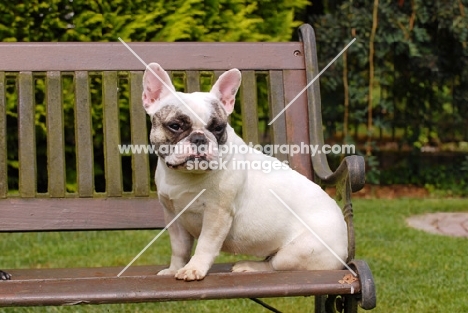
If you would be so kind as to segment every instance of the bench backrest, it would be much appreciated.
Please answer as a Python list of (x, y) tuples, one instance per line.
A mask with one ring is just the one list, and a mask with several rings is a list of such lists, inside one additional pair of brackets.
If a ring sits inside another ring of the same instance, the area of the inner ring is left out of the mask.
[[(147, 145), (149, 132), (148, 119), (141, 104), (143, 64), (121, 43), (0, 43), (0, 231), (80, 230), (91, 229), (143, 229), (164, 227), (163, 217), (152, 180), (154, 173), (154, 159), (147, 154), (121, 155), (118, 144)], [(240, 109), (241, 131), (246, 142), (258, 143), (291, 144), (309, 143), (309, 120), (307, 93), (302, 94), (289, 109), (270, 126), (265, 125), (279, 112), (305, 87), (307, 79), (303, 42), (283, 43), (129, 43), (130, 47), (147, 63), (158, 62), (180, 82), (179, 87), (188, 92), (196, 91), (215, 80), (223, 71), (233, 68), (241, 69), (243, 75), (239, 98), (236, 110)], [(291, 166), (312, 180), (313, 174), (310, 156), (300, 153), (292, 157), (280, 153), (280, 160), (289, 160)], [(268, 118), (259, 124), (259, 108), (268, 103)], [(72, 164), (76, 169), (76, 177), (67, 177), (66, 167)], [(95, 168), (96, 157), (102, 157), (103, 168)], [(16, 169), (19, 182), (11, 181)], [(92, 132), (101, 122), (102, 132)], [(259, 138), (269, 128), (269, 138)], [(12, 151), (15, 145), (19, 148), (16, 156)], [(66, 142), (74, 144), (69, 152)], [(37, 159), (40, 151), (46, 159)], [(124, 132), (129, 138), (120, 138)]]

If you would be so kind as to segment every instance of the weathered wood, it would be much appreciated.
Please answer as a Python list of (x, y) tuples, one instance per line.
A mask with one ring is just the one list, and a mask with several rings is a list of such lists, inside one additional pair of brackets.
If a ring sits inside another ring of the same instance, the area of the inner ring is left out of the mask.
[(0, 232), (25, 231), (56, 231), (79, 230), (99, 230), (163, 228), (165, 225), (161, 206), (157, 198), (151, 197), (127, 198), (111, 197), (107, 198), (8, 198), (0, 200)]
[[(283, 79), (283, 71), (269, 71), (269, 87), (270, 119), (271, 120), (277, 116), (283, 109), (285, 105)], [(285, 115), (281, 114), (270, 127), (272, 128), (271, 134), (272, 132), (273, 143), (276, 145), (283, 145), (287, 144), (286, 128)], [(281, 161), (288, 161), (288, 155), (283, 153), (279, 152), (274, 155)]]
[(7, 121), (6, 112), (6, 80), (4, 72), (0, 72), (0, 198), (6, 197), (8, 193), (8, 180), (7, 169), (8, 171), (7, 162), (7, 144), (6, 125)]
[(258, 124), (257, 99), (257, 86), (255, 72), (253, 71), (242, 71), (242, 83), (240, 87), (241, 110), (243, 131), (243, 138), (246, 143), (255, 145), (259, 143)]
[(75, 74), (75, 136), (76, 146), (77, 174), (78, 194), (82, 197), (91, 197), (94, 193), (93, 147), (92, 132), (91, 110), (88, 72), (84, 71), (77, 71)]
[(117, 196), (121, 196), (123, 187), (121, 157), (119, 149), (120, 139), (119, 107), (118, 100), (118, 83), (117, 72), (113, 71), (107, 71), (103, 73), (103, 111), (104, 133), (104, 147), (106, 190), (107, 195), (112, 197)]
[[(309, 122), (310, 127), (309, 134), (311, 141), (320, 146), (324, 144), (321, 106), (320, 85), (317, 79), (306, 91), (308, 100)], [(316, 53), (315, 38), (315, 33), (308, 28), (303, 28), (299, 33), (303, 42), (305, 47), (304, 51), (305, 56), (307, 82), (312, 81), (319, 73), (318, 61)], [(319, 177), (324, 177), (330, 175), (331, 171), (328, 164), (327, 159), (325, 154), (317, 154), (310, 157), (317, 161), (315, 171)]]
[[(146, 63), (157, 62), (166, 70), (223, 70), (233, 68), (238, 68), (243, 70), (268, 69), (304, 69), (304, 59), (294, 51), (302, 51), (302, 44), (297, 42), (283, 43), (211, 43), (193, 42), (189, 43), (185, 42), (175, 43), (150, 42), (148, 43), (129, 43), (129, 45)], [(106, 43), (99, 42), (87, 43), (0, 43), (0, 68), (4, 71), (65, 71), (144, 70), (145, 66), (120, 42)]]
[[(302, 143), (307, 144), (310, 142), (308, 128), (307, 98), (305, 93), (302, 93), (285, 112), (287, 141), (289, 145), (301, 145)], [(284, 83), (284, 88), (285, 106), (287, 106), (299, 93), (306, 85), (306, 77), (304, 71), (292, 71), (286, 70), (283, 75)], [(306, 153), (299, 153), (289, 157), (291, 167), (310, 179), (313, 179), (310, 154)]]
[[(361, 156), (353, 156), (353, 158), (346, 160), (339, 170), (332, 172), (330, 168), (325, 154), (321, 153), (312, 156), (314, 171), (317, 178), (325, 184), (336, 184), (339, 180), (344, 181), (346, 175), (348, 175), (348, 170), (350, 171), (349, 180), (351, 190), (348, 192), (356, 192), (363, 188), (365, 180), (365, 170), (364, 161)], [(321, 102), (319, 81), (317, 79), (307, 90), (309, 125), (309, 134), (311, 143), (321, 147), (324, 145)], [(311, 81), (318, 75), (319, 71), (314, 30), (310, 26), (305, 24), (300, 27), (299, 33), (301, 41), (304, 42), (304, 48), (307, 82)]]
[(186, 74), (186, 92), (190, 93), (198, 91), (200, 91), (200, 72), (198, 71), (187, 71)]
[(0, 306), (63, 305), (117, 303), (148, 302), (178, 300), (227, 299), (253, 297), (277, 297), (306, 296), (320, 294), (351, 294), (360, 292), (360, 286), (358, 281), (348, 284), (342, 284), (338, 282), (350, 272), (345, 270), (329, 271), (298, 271), (243, 273), (230, 273), (231, 264), (220, 264), (214, 266), (206, 278), (202, 281), (190, 282), (179, 281), (170, 276), (160, 276), (154, 275), (163, 267), (151, 266), (130, 267), (121, 277), (116, 277), (122, 268), (59, 269), (27, 270), (10, 270), (13, 277), (11, 281), (0, 283)]
[(47, 114), (46, 118), (47, 134), (47, 146), (48, 168), (48, 192), (51, 197), (64, 197), (66, 192), (65, 152), (64, 129), (62, 101), (61, 76), (60, 72), (54, 71), (47, 73), (46, 82), (46, 100)]
[(18, 76), (19, 88), (18, 95), (19, 99), (18, 112), (18, 136), (19, 144), (18, 148), (19, 162), (19, 189), (21, 197), (34, 197), (36, 193), (36, 166), (37, 168), (36, 157), (35, 128), (35, 112), (34, 89), (34, 81), (32, 72), (21, 72)]
[(213, 75), (212, 85), (214, 85), (214, 84), (217, 80), (225, 71), (215, 71), (214, 70)]
[[(135, 145), (144, 145), (148, 144), (148, 134), (146, 124), (146, 113), (142, 105), (137, 105), (142, 101), (141, 99), (143, 90), (142, 85), (142, 81), (143, 73), (134, 71), (130, 73), (130, 116), (131, 138), (131, 143)], [(133, 181), (133, 191), (136, 196), (148, 196), (150, 191), (149, 170), (149, 159), (148, 154), (142, 153), (132, 155)]]

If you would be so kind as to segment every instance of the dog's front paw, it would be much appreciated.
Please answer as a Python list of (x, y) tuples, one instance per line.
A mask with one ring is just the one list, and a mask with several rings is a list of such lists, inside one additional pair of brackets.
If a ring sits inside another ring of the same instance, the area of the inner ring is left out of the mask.
[(186, 266), (186, 267), (183, 268), (177, 271), (176, 276), (175, 274), (176, 279), (188, 281), (201, 280), (206, 276), (207, 271), (202, 271), (196, 268)]
[(11, 279), (11, 275), (10, 274), (0, 270), (0, 280), (9, 280)]

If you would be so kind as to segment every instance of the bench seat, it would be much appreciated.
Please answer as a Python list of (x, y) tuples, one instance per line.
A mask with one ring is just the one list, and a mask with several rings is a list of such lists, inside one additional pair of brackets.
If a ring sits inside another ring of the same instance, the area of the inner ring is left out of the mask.
[(116, 275), (123, 269), (119, 267), (109, 267), (61, 269), (16, 269), (6, 270), (13, 276), (13, 280), (0, 283), (0, 306), (72, 305), (83, 304), (102, 304), (186, 300), (281, 297), (338, 294), (342, 295), (362, 292), (359, 280), (349, 283), (342, 280), (352, 274), (347, 270), (321, 271), (297, 271), (246, 273), (230, 273), (231, 264), (215, 264), (205, 279), (201, 281), (187, 282), (177, 280), (172, 276), (157, 276), (156, 274), (163, 266), (131, 266), (120, 278)]

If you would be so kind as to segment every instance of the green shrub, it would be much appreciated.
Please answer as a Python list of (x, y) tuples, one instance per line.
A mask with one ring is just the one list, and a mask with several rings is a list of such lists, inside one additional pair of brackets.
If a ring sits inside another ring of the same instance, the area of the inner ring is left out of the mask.
[[(300, 22), (295, 20), (296, 13), (304, 9), (308, 2), (304, 0), (290, 1), (286, 0), (269, 2), (233, 0), (210, 1), (192, 0), (163, 1), (159, 0), (151, 1), (95, 0), (87, 1), (79, 0), (69, 1), (55, 0), (47, 1), (31, 0), (23, 2), (8, 1), (0, 4), (0, 40), (6, 42), (77, 41), (118, 41), (119, 37), (127, 41), (288, 41)], [(95, 187), (97, 192), (105, 190), (102, 109), (102, 76), (92, 73), (90, 77), (90, 89), (93, 132)], [(14, 74), (8, 73), (6, 85), (6, 99), (9, 190), (13, 192), (18, 189), (17, 83)], [(62, 77), (66, 165), (67, 191), (76, 192), (76, 163), (74, 133), (74, 101), (73, 76), (65, 75)], [(47, 192), (47, 167), (40, 164), (47, 164), (46, 146), (46, 113), (45, 80), (43, 75), (35, 78), (36, 139), (38, 182), (37, 191)], [(129, 98), (128, 81), (124, 77), (119, 82), (120, 125), (128, 125)], [(122, 127), (121, 132), (122, 141), (129, 140), (129, 130)], [(241, 130), (238, 111), (233, 117), (236, 130)], [(124, 190), (128, 190), (130, 182), (124, 180)], [(265, 109), (260, 107), (260, 117), (264, 118), (263, 113)], [(261, 96), (264, 88), (258, 90)], [(124, 155), (122, 162), (128, 162)], [(183, 88), (179, 81), (178, 88)]]

